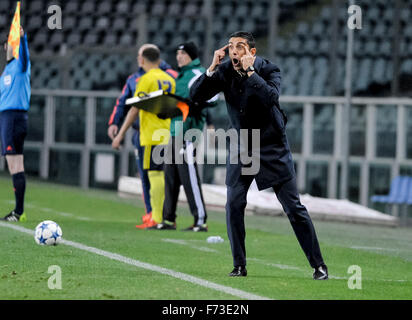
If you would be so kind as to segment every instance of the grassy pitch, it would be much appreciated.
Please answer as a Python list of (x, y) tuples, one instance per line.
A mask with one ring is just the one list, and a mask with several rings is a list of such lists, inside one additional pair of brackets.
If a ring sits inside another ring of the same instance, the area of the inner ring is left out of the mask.
[[(145, 263), (182, 273), (220, 285), (271, 299), (412, 299), (412, 229), (376, 227), (314, 221), (325, 260), (328, 265), (331, 279), (327, 281), (313, 281), (311, 277), (312, 271), (300, 248), (287, 219), (283, 218), (246, 216), (247, 236), (248, 278), (231, 278), (227, 276), (233, 266), (223, 213), (209, 211), (209, 233), (192, 233), (179, 231), (193, 222), (186, 205), (178, 210), (178, 231), (155, 231), (139, 230), (135, 228), (144, 211), (140, 199), (122, 199), (114, 192), (80, 189), (29, 180), (27, 184), (26, 203), (27, 222), (13, 224), (32, 230), (42, 220), (54, 220), (62, 227), (64, 239), (103, 250)], [(179, 299), (241, 299), (237, 296), (154, 271), (141, 268), (63, 244), (53, 247), (38, 246), (30, 235), (0, 225), (0, 299), (154, 299), (158, 300)], [(12, 209), (14, 198), (10, 179), (3, 175), (0, 179), (0, 207), (3, 216)], [(62, 289), (52, 290), (48, 286), (50, 276), (47, 269), (54, 264), (61, 268)], [(347, 269), (353, 265), (359, 266), (361, 270), (361, 289), (350, 289), (347, 283), (355, 283)], [(225, 239), (224, 243), (208, 244), (206, 238), (213, 235), (218, 235)]]

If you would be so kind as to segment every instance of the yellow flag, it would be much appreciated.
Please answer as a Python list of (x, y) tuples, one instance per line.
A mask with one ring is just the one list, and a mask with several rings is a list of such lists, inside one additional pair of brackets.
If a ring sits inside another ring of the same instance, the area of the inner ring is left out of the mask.
[(8, 45), (12, 47), (13, 49), (13, 56), (17, 59), (19, 59), (20, 39), (20, 1), (18, 1), (17, 4), (16, 10), (12, 23), (8, 39)]

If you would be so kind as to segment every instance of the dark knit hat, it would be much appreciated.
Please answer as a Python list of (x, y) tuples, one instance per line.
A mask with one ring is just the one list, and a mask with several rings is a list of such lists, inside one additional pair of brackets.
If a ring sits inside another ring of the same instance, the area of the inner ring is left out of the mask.
[(196, 45), (192, 42), (186, 42), (188, 43), (183, 43), (178, 46), (177, 49), (178, 50), (184, 50), (190, 57), (193, 60), (197, 58), (198, 58), (198, 50)]

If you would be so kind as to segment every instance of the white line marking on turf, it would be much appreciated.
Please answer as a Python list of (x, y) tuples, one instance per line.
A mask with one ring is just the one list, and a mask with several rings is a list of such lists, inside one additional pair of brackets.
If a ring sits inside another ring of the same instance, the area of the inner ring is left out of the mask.
[(280, 264), (274, 263), (266, 262), (260, 259), (256, 258), (248, 258), (248, 260), (250, 260), (258, 262), (268, 266), (270, 266), (285, 270), (297, 270), (302, 271), (301, 268), (294, 266)]
[[(214, 283), (203, 279), (179, 272), (136, 260), (121, 255), (85, 245), (80, 243), (66, 240), (62, 240), (61, 244), (69, 246), (92, 253), (127, 264), (151, 271), (160, 273), (166, 275), (204, 287), (228, 294), (244, 299), (251, 300), (272, 300), (269, 298), (246, 292), (245, 291)], [(32, 230), (15, 225), (3, 222), (0, 222), (0, 226), (12, 229), (24, 233), (28, 234), (33, 236), (34, 232)]]
[[(87, 217), (79, 216), (78, 216), (74, 214), (65, 212), (58, 211), (50, 208), (38, 206), (30, 203), (31, 204), (27, 204), (26, 202), (25, 207), (28, 208), (44, 211), (43, 212), (55, 214), (66, 217), (70, 217), (79, 220), (86, 221), (90, 221), (93, 220)], [(14, 204), (14, 201), (9, 201), (11, 200), (7, 201), (4, 201), (8, 203)]]
[[(280, 264), (262, 260), (257, 258), (250, 257), (246, 259), (249, 261), (254, 261), (261, 264), (268, 266), (277, 268), (283, 270), (294, 270), (302, 272), (306, 274), (311, 275), (311, 273), (296, 266)], [(181, 245), (185, 245), (194, 249), (204, 251), (212, 252), (220, 254), (220, 252), (216, 250), (205, 247), (201, 247), (190, 245), (190, 242), (204, 242), (204, 240), (192, 240), (169, 239), (165, 238), (161, 240), (163, 241)], [(376, 279), (363, 279), (368, 280), (374, 280), (388, 282), (408, 282), (409, 280)], [(336, 276), (329, 274), (329, 279), (342, 280), (346, 280), (350, 278), (348, 277)], [(203, 250), (207, 248), (209, 250)]]
[(188, 242), (184, 240), (174, 239), (162, 239), (162, 241), (176, 244), (185, 245), (197, 250), (207, 252), (211, 252), (218, 253), (218, 251), (217, 250), (206, 247), (201, 246), (197, 246), (189, 244)]
[(355, 249), (366, 250), (371, 250), (376, 251), (374, 250), (383, 251), (400, 251), (399, 249), (387, 248), (375, 247), (359, 246), (353, 246), (349, 248)]

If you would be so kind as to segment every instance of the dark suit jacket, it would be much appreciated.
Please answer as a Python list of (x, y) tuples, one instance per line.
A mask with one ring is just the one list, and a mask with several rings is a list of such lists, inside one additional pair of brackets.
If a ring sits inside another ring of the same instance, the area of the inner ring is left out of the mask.
[[(286, 118), (279, 105), (280, 82), (281, 78), (279, 68), (267, 60), (257, 56), (254, 64), (255, 72), (251, 77), (242, 77), (234, 70), (230, 60), (222, 63), (211, 77), (204, 74), (192, 85), (190, 95), (192, 100), (200, 103), (208, 100), (220, 92), (224, 93), (231, 126), (238, 132), (242, 129), (260, 129), (260, 147), (257, 154), (260, 164), (260, 168), (254, 177), (260, 190), (275, 186), (289, 180), (295, 176), (292, 158), (285, 131)], [(233, 187), (243, 180), (251, 177), (243, 177), (241, 169), (245, 165), (227, 163), (226, 185)], [(249, 143), (247, 149), (250, 155), (252, 148), (249, 138)]]

